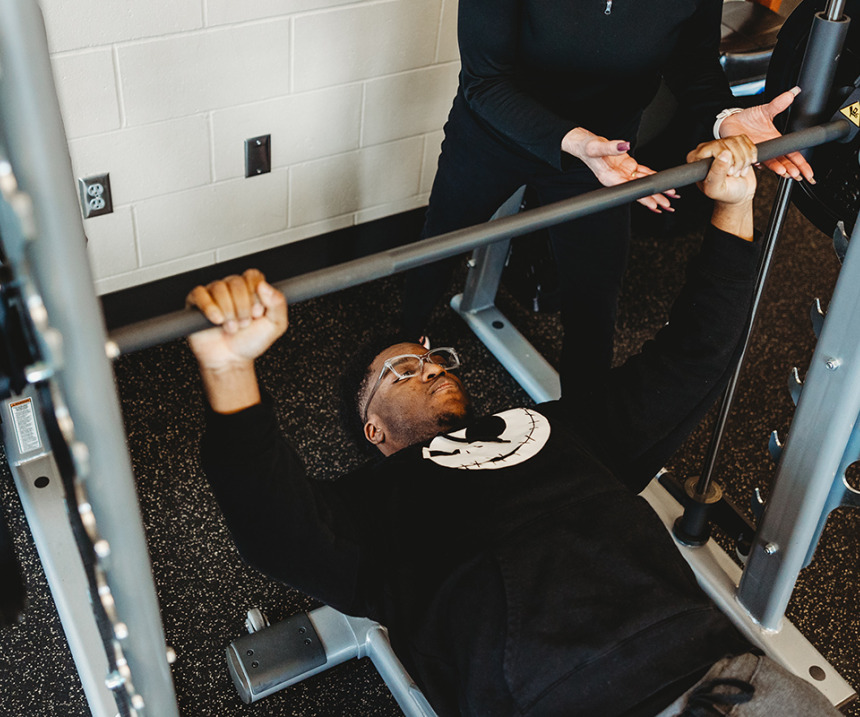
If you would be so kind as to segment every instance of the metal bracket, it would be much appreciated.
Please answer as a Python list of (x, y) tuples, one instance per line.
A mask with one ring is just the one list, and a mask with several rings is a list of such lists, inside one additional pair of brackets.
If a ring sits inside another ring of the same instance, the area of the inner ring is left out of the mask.
[(385, 628), (372, 620), (347, 616), (326, 605), (308, 613), (294, 616), (285, 621), (239, 638), (227, 647), (227, 657), (230, 673), (243, 701), (251, 703), (353, 658), (369, 657), (406, 717), (437, 717), (435, 712), (393, 652)]
[(795, 366), (790, 373), (788, 380), (788, 389), (793, 402), (796, 406), (799, 400), (803, 387), (803, 383), (800, 378), (798, 369)]
[(842, 506), (847, 507), (860, 508), (860, 491), (857, 490), (846, 485), (846, 491), (841, 504)]
[(845, 224), (843, 220), (839, 220), (834, 231), (833, 238), (834, 249), (841, 264), (844, 260), (848, 246), (848, 236), (845, 229)]
[(820, 299), (816, 297), (810, 310), (810, 318), (814, 334), (816, 338), (820, 338), (821, 331), (826, 315), (822, 307)]
[[(494, 303), (509, 247), (509, 240), (499, 242), (477, 249), (473, 254), (463, 293), (452, 298), (451, 305), (505, 368), (537, 403), (559, 398), (561, 393), (560, 383), (557, 372), (497, 308)], [(492, 220), (515, 214), (520, 210), (525, 189), (523, 185), (493, 215)]]
[(779, 462), (783, 448), (783, 444), (778, 435), (778, 431), (774, 430), (771, 434), (769, 439), (768, 448), (770, 454), (775, 464)]

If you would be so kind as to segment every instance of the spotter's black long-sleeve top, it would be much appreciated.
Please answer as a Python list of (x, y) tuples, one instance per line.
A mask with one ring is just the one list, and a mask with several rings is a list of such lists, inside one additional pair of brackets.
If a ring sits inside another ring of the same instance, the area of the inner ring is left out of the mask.
[(646, 485), (712, 403), (729, 373), (744, 331), (759, 246), (710, 228), (698, 256), (689, 264), (687, 281), (673, 307), (668, 324), (637, 355), (609, 373), (587, 403), (572, 405), (564, 400), (509, 410), (367, 465), (333, 483), (310, 480), (297, 456), (280, 434), (271, 407), (266, 402), (230, 416), (210, 414), (202, 449), (205, 470), (242, 555), (260, 570), (350, 614), (368, 616), (386, 625), (398, 654), (441, 715), (635, 715), (658, 712), (723, 655), (745, 651), (727, 620), (705, 597), (658, 518), (637, 493)]
[(461, 61), (460, 92), (469, 110), (484, 128), (511, 148), (523, 150), (560, 169), (575, 161), (561, 152), (561, 139), (577, 125), (609, 139), (634, 139), (643, 111), (655, 96), (662, 76), (683, 107), (704, 123), (712, 123), (717, 112), (735, 103), (719, 61), (720, 27), (722, 0), (612, 0), (610, 14), (606, 14), (607, 0), (459, 0), (458, 33)]

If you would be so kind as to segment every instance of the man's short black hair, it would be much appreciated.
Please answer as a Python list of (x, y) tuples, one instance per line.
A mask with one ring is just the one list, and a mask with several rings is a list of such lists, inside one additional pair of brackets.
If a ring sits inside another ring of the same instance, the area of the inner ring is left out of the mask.
[(370, 375), (370, 367), (374, 359), (387, 348), (398, 343), (413, 342), (400, 332), (378, 332), (359, 345), (357, 349), (350, 351), (339, 381), (339, 408), (342, 422), (350, 436), (370, 452), (375, 452), (365, 437), (362, 416), (363, 401), (370, 384), (376, 377)]

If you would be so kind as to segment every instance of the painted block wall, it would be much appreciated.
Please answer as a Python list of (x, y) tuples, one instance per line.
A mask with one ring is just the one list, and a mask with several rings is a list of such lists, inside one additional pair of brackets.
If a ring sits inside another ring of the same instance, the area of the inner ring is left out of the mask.
[[(456, 43), (456, 0), (75, 0), (41, 0), (55, 77), (75, 178), (110, 173), (114, 213), (83, 220), (98, 294), (107, 293), (425, 205), (442, 139), (442, 128), (455, 92), (459, 65)], [(271, 134), (272, 173), (244, 178), (244, 139)]]

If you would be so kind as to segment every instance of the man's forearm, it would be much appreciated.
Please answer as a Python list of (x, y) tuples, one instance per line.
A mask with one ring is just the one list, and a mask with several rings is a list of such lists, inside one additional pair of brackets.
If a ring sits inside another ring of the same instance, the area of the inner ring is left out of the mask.
[(752, 205), (752, 201), (739, 204), (729, 204), (721, 202), (715, 202), (711, 221), (712, 225), (721, 230), (739, 237), (747, 241), (754, 241), (754, 227)]
[(215, 412), (225, 414), (235, 413), (260, 402), (261, 397), (253, 362), (223, 368), (209, 368), (201, 366), (200, 370), (209, 404)]

